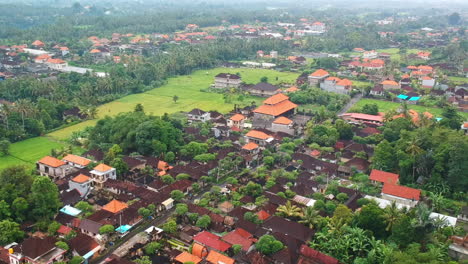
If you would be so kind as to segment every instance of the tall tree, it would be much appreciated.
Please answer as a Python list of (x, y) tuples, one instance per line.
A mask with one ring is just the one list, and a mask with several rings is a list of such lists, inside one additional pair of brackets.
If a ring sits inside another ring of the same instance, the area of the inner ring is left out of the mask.
[(35, 178), (31, 188), (31, 192), (29, 198), (30, 203), (32, 208), (31, 213), (36, 220), (46, 220), (50, 219), (57, 213), (61, 203), (59, 199), (59, 195), (57, 186), (47, 177), (39, 176)]

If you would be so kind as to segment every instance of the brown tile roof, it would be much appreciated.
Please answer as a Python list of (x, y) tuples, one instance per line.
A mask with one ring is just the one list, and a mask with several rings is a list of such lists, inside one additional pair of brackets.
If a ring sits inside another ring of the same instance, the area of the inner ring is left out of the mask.
[(57, 241), (55, 238), (51, 237), (40, 238), (38, 237), (32, 237), (25, 239), (22, 243), (13, 247), (14, 251), (16, 252), (20, 252), (24, 255), (32, 259), (34, 259), (38, 257), (43, 255), (52, 250), (56, 247), (55, 244)]
[(274, 105), (262, 105), (253, 111), (254, 113), (258, 113), (275, 116), (278, 116), (287, 112), (297, 107), (297, 105), (288, 100), (285, 100), (281, 102)]
[(81, 256), (83, 256), (94, 249), (100, 245), (92, 238), (84, 234), (80, 234), (68, 241), (68, 244), (72, 250), (74, 250)]
[(281, 102), (289, 99), (289, 97), (281, 93), (274, 95), (270, 97), (263, 101), (263, 104), (274, 105)]

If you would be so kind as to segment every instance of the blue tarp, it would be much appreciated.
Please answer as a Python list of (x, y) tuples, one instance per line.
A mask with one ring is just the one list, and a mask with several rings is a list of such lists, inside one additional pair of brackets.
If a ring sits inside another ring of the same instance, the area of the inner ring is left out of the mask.
[(127, 232), (133, 227), (129, 225), (121, 225), (123, 226), (119, 226), (116, 230), (118, 232), (122, 234), (126, 233)]
[(416, 101), (420, 99), (420, 97), (412, 97), (408, 100), (411, 101)]
[(405, 100), (409, 97), (408, 96), (401, 94), (400, 93), (397, 97), (397, 98)]
[(82, 211), (76, 208), (72, 207), (68, 205), (64, 206), (64, 207), (60, 209), (60, 212), (73, 216), (75, 216), (79, 215)]

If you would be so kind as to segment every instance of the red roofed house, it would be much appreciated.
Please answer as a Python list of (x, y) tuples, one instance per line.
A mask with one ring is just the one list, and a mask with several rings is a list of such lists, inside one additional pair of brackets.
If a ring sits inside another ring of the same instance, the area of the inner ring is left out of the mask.
[(340, 116), (342, 119), (352, 123), (370, 123), (382, 125), (383, 123), (383, 117), (379, 115), (373, 115), (358, 113), (345, 113)]
[(311, 248), (304, 244), (304, 245), (301, 246), (300, 251), (300, 256), (298, 260), (297, 264), (308, 264), (312, 263), (323, 264), (339, 264), (339, 261), (336, 259)]
[(47, 66), (52, 69), (57, 70), (61, 70), (67, 67), (68, 65), (69, 64), (65, 61), (60, 59), (48, 59), (46, 63)]
[(38, 40), (37, 40), (33, 42), (32, 45), (33, 46), (39, 48), (43, 48), (45, 45), (42, 41)]
[(51, 177), (54, 180), (65, 177), (67, 173), (70, 168), (71, 167), (64, 162), (56, 158), (50, 156), (46, 156), (40, 160), (36, 163), (36, 168), (40, 175), (45, 176)]
[(227, 121), (227, 126), (231, 128), (234, 127), (238, 128), (239, 129), (243, 129), (244, 127), (245, 116), (241, 114), (235, 114), (234, 116), (230, 117)]
[(70, 165), (80, 169), (84, 168), (92, 161), (86, 158), (71, 154), (67, 154), (62, 160)]
[(320, 87), (321, 89), (326, 91), (331, 92), (342, 94), (348, 94), (351, 92), (352, 86), (352, 81), (351, 81), (347, 79), (341, 79), (337, 77), (327, 77), (321, 84), (320, 82)]
[(261, 131), (255, 130), (250, 130), (245, 136), (246, 142), (249, 143), (253, 142), (261, 146), (265, 146), (267, 143), (272, 141), (273, 139), (273, 137)]
[(116, 173), (116, 169), (104, 164), (99, 164), (90, 172), (93, 179), (95, 183), (95, 187), (98, 189), (102, 188), (104, 183), (109, 179), (113, 179), (115, 180), (117, 178)]
[(235, 260), (229, 257), (215, 251), (211, 250), (206, 259), (207, 262), (213, 264), (234, 264), (235, 262)]
[(225, 242), (220, 239), (220, 237), (214, 234), (207, 231), (205, 231), (198, 233), (193, 239), (194, 241), (203, 245), (211, 249), (218, 250), (216, 251), (222, 252), (226, 252), (231, 246), (231, 244)]
[(380, 83), (382, 86), (384, 90), (393, 89), (400, 89), (400, 84), (398, 82), (391, 80), (387, 79)]
[(309, 85), (313, 86), (318, 84), (325, 79), (330, 76), (328, 72), (322, 69), (319, 69), (312, 73), (308, 76)]
[(236, 230), (230, 232), (222, 237), (222, 240), (228, 243), (233, 245), (237, 244), (242, 246), (242, 250), (247, 251), (248, 251), (253, 242), (250, 238), (253, 236), (251, 234), (250, 237), (246, 237), (239, 233), (236, 228)]
[(27, 263), (34, 264), (51, 263), (58, 262), (63, 260), (63, 256), (67, 251), (59, 248), (54, 244), (58, 241), (52, 237), (38, 238), (40, 237), (32, 237), (26, 239), (20, 244), (14, 246), (10, 248), (9, 257), (11, 264)]
[(293, 126), (294, 124), (294, 122), (290, 119), (283, 116), (281, 116), (277, 118), (272, 122), (271, 128), (270, 130), (274, 132), (281, 132), (286, 133), (291, 135), (295, 135), (295, 130)]
[(394, 201), (412, 207), (416, 206), (420, 199), (421, 190), (416, 189), (412, 188), (393, 184), (389, 183), (385, 183), (382, 189), (382, 193), (381, 194), (382, 198), (390, 201)]
[(369, 180), (370, 178), (371, 182), (375, 183), (379, 182), (384, 184), (385, 183), (397, 184), (399, 179), (399, 175), (397, 174), (387, 172), (379, 170), (373, 169), (370, 174)]
[(253, 123), (253, 127), (271, 128), (273, 122), (277, 117), (282, 116), (286, 117), (294, 114), (294, 110), (298, 106), (289, 100), (289, 97), (281, 93), (279, 93), (270, 97), (263, 102), (264, 103), (252, 112), (254, 112)]
[(79, 174), (79, 175), (75, 177), (69, 181), (69, 189), (71, 190), (75, 189), (79, 192), (81, 197), (85, 197), (89, 192), (92, 184), (92, 179), (89, 177), (83, 174)]

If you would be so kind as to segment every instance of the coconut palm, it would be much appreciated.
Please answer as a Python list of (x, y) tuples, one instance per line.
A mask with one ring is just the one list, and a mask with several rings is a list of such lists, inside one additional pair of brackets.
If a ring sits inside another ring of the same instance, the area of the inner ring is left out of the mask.
[(393, 201), (390, 206), (386, 207), (384, 211), (384, 218), (387, 224), (386, 231), (391, 231), (394, 225), (399, 218), (401, 214), (401, 213), (395, 201)]
[(307, 208), (303, 208), (302, 213), (301, 220), (299, 220), (299, 223), (305, 224), (307, 226), (311, 229), (312, 229), (318, 224), (319, 218), (320, 217), (317, 210), (316, 212), (313, 207), (305, 207)]
[(406, 149), (407, 153), (411, 155), (413, 159), (413, 168), (412, 176), (413, 182), (415, 177), (416, 160), (419, 155), (423, 153), (423, 148), (422, 150), (419, 146), (419, 140), (415, 137), (414, 137), (407, 143), (407, 147)]
[(15, 105), (16, 111), (20, 113), (21, 114), (22, 122), (23, 130), (25, 126), (24, 118), (28, 116), (32, 111), (31, 104), (32, 104), (30, 100), (26, 99), (19, 99), (16, 103)]
[(295, 205), (291, 205), (293, 204), (289, 201), (286, 201), (288, 202), (284, 205), (279, 206), (277, 209), (277, 214), (284, 217), (293, 218), (300, 216), (301, 212), (300, 208)]

